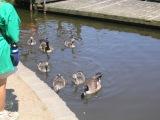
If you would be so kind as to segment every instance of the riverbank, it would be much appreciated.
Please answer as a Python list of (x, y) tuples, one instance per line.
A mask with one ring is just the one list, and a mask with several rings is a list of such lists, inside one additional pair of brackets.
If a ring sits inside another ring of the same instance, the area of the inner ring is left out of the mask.
[(134, 24), (144, 25), (156, 27), (160, 27), (160, 3), (155, 2), (151, 2), (138, 0), (86, 0), (67, 0), (65, 1), (61, 1), (54, 3), (50, 3), (46, 4), (46, 10), (47, 12), (60, 13), (74, 15), (88, 17), (114, 21), (123, 22)]
[(7, 108), (11, 111), (18, 111), (20, 115), (19, 120), (78, 120), (73, 112), (69, 109), (64, 101), (49, 87), (42, 81), (37, 77), (35, 73), (27, 68), (21, 63), (20, 63), (18, 67), (18, 71), (14, 74), (9, 77), (7, 85)]

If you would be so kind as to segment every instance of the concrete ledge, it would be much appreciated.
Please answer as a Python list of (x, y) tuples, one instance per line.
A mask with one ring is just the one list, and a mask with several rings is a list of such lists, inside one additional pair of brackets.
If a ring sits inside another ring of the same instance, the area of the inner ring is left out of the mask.
[(35, 73), (27, 68), (21, 63), (18, 65), (18, 69), (17, 73), (18, 77), (24, 81), (35, 93), (37, 96), (44, 104), (47, 108), (51, 114), (54, 120), (78, 120), (78, 119), (73, 112), (69, 109), (64, 101), (45, 83), (37, 77)]
[(7, 93), (6, 106), (7, 110), (12, 111), (18, 111), (19, 115), (19, 119), (17, 120), (54, 120), (47, 108), (41, 101), (37, 96), (24, 81), (20, 79), (17, 75), (17, 73), (10, 75), (7, 81)]

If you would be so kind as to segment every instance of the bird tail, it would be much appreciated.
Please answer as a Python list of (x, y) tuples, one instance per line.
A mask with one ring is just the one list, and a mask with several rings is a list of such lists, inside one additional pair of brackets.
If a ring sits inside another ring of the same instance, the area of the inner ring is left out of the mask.
[(103, 74), (101, 72), (97, 72), (95, 75), (95, 78), (98, 80), (102, 78)]

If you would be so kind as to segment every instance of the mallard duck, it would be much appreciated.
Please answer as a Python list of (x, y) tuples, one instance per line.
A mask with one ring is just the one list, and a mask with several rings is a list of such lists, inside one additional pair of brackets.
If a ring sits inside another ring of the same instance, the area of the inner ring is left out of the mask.
[(76, 47), (75, 44), (75, 39), (73, 38), (67, 41), (65, 41), (64, 45), (69, 48), (75, 48)]
[(32, 36), (28, 39), (27, 44), (30, 45), (36, 45), (36, 41)]
[(41, 50), (42, 51), (48, 53), (50, 53), (54, 50), (52, 49), (54, 48), (49, 45), (49, 41), (47, 40), (43, 41), (42, 41), (39, 47)]
[(44, 72), (49, 72), (50, 70), (49, 63), (47, 62), (39, 62), (37, 65), (39, 71)]
[(102, 73), (98, 72), (99, 73), (96, 73), (93, 77), (86, 81), (84, 88), (84, 92), (81, 94), (81, 98), (83, 98), (87, 95), (93, 94), (97, 92), (101, 89), (102, 85), (101, 87), (101, 81)]
[(78, 72), (73, 74), (72, 76), (74, 84), (77, 85), (83, 84), (85, 81), (85, 74), (84, 76), (83, 72), (79, 71)]
[(61, 74), (57, 74), (55, 78), (54, 77), (53, 86), (54, 91), (58, 93), (60, 89), (64, 88), (66, 84), (66, 80), (64, 78)]

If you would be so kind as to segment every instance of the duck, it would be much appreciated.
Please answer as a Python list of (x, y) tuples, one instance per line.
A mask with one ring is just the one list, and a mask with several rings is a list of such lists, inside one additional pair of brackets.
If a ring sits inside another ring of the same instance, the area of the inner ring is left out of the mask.
[(85, 76), (83, 72), (79, 71), (78, 72), (73, 74), (72, 77), (73, 79), (73, 83), (78, 86), (79, 85), (84, 83), (85, 81)]
[(54, 79), (53, 84), (53, 88), (56, 93), (58, 93), (61, 89), (65, 87), (66, 83), (66, 81), (62, 75), (61, 74), (57, 74), (55, 78)]
[(36, 41), (32, 36), (28, 39), (27, 44), (32, 46), (35, 45), (36, 45)]
[(54, 48), (49, 45), (49, 41), (47, 40), (43, 41), (42, 41), (39, 47), (41, 51), (48, 53), (50, 53), (54, 50), (52, 49)]
[(39, 71), (44, 72), (49, 72), (50, 70), (49, 64), (46, 60), (45, 62), (39, 62), (37, 65)]
[(97, 73), (92, 77), (88, 80), (86, 82), (84, 86), (84, 91), (81, 95), (82, 100), (86, 95), (90, 95), (98, 92), (102, 87), (101, 83), (102, 73), (99, 72)]
[(64, 45), (69, 48), (75, 48), (76, 47), (75, 43), (75, 39), (73, 38), (67, 41), (65, 41)]

